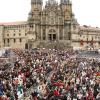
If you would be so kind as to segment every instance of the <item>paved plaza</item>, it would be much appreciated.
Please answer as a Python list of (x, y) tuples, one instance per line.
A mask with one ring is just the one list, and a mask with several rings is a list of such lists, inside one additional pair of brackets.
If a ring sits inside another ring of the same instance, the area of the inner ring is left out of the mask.
[[(0, 100), (75, 100), (99, 100), (100, 98), (100, 62), (92, 56), (98, 57), (97, 52), (89, 51), (81, 52), (77, 54), (77, 52), (71, 49), (65, 50), (61, 50), (49, 49), (41, 48), (43, 49), (32, 50), (12, 49), (9, 51), (13, 52), (13, 56), (9, 55), (4, 58), (4, 53), (2, 58), (0, 58), (0, 65), (1, 63), (0, 70)], [(93, 57), (93, 59), (89, 59), (89, 57)], [(77, 56), (81, 56), (79, 58), (79, 60)], [(4, 62), (2, 65), (3, 60)], [(85, 57), (82, 56), (86, 55), (85, 56)]]

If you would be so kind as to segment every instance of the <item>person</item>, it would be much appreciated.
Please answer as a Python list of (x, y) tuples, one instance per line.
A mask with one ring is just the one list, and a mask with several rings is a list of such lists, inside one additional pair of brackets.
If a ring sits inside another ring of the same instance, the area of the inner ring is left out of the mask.
[[(46, 100), (59, 99), (63, 100), (82, 99), (84, 98), (84, 100), (89, 99), (90, 96), (93, 99), (98, 99), (99, 97), (99, 80), (97, 74), (99, 71), (100, 73), (100, 67), (97, 68), (99, 65), (98, 61), (94, 60), (95, 63), (97, 63), (93, 65), (92, 61), (87, 58), (76, 59), (74, 56), (74, 51), (70, 50), (63, 51), (61, 50), (51, 50), (45, 49), (37, 50), (36, 52), (26, 51), (17, 49), (15, 50), (11, 50), (16, 53), (15, 57), (17, 58), (18, 56), (18, 60), (16, 59), (13, 65), (13, 68), (8, 65), (9, 64), (2, 65), (2, 67), (0, 67), (0, 78), (1, 82), (0, 87), (1, 95), (3, 95), (5, 94), (9, 99), (12, 95), (11, 90), (14, 94), (14, 97), (16, 100), (21, 99), (19, 100), (23, 100), (23, 98), (31, 97), (31, 99), (35, 100), (42, 99)], [(30, 90), (30, 89), (33, 91), (32, 93)], [(10, 91), (10, 95), (9, 93), (8, 91)], [(88, 95), (85, 94), (87, 93)]]
[(35, 91), (31, 93), (32, 97), (32, 100), (38, 100), (37, 96), (38, 98), (38, 93), (39, 92)]
[(98, 93), (96, 97), (96, 100), (100, 100), (100, 93)]

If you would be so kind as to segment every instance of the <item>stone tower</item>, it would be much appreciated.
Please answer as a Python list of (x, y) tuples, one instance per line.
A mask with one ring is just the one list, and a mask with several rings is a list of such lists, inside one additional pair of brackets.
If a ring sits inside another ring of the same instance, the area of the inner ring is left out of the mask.
[(36, 47), (40, 38), (40, 33), (39, 35), (40, 31), (40, 24), (39, 26), (41, 19), (42, 5), (43, 4), (42, 0), (31, 0), (31, 9), (29, 13), (28, 20), (28, 25), (29, 31), (27, 33), (27, 43), (25, 43), (29, 46), (27, 47), (30, 48)]
[[(47, 0), (47, 1), (44, 7), (43, 8), (43, 4), (42, 0), (31, 0), (31, 10), (29, 14), (28, 21), (29, 29), (32, 30), (27, 33), (27, 37), (29, 37), (28, 42), (29, 46), (31, 44), (30, 48), (31, 47), (36, 47), (59, 48), (71, 46), (71, 37), (73, 24), (72, 23), (73, 16), (72, 13), (72, 4), (70, 0), (60, 0), (60, 4), (56, 1), (58, 0)], [(32, 37), (35, 36), (36, 38), (33, 42), (33, 38), (30, 37)]]
[(40, 17), (42, 9), (42, 4), (43, 4), (42, 0), (31, 0), (31, 10), (29, 14), (28, 21), (32, 23), (36, 23), (35, 22), (40, 20)]
[(72, 15), (71, 17), (72, 13), (72, 4), (70, 0), (61, 0), (60, 2), (61, 8), (64, 14), (65, 20), (71, 20), (71, 19)]

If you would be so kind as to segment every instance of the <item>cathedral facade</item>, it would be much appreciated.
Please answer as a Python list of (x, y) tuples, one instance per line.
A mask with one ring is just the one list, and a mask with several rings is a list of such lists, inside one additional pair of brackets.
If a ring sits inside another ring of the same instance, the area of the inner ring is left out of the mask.
[[(71, 47), (71, 37), (73, 30), (74, 25), (76, 24), (73, 13), (72, 12), (72, 4), (70, 0), (61, 0), (59, 5), (55, 0), (48, 0), (46, 3), (45, 7), (44, 8), (42, 4), (42, 0), (32, 0), (31, 3), (31, 11), (30, 11), (28, 20), (30, 27), (32, 24), (35, 28), (35, 31), (34, 32), (37, 38), (39, 45), (39, 47), (60, 48), (65, 47)], [(43, 9), (41, 8), (43, 7)]]
[(56, 48), (60, 49), (69, 48), (84, 48), (88, 45), (91, 45), (92, 43), (92, 47), (96, 47), (99, 48), (100, 46), (100, 40), (99, 42), (100, 34), (100, 28), (82, 27), (77, 23), (77, 21), (74, 16), (72, 9), (72, 2), (69, 0), (60, 0), (60, 3), (59, 3), (55, 0), (49, 0), (45, 3), (45, 7), (43, 4), (43, 1), (41, 0), (31, 0), (31, 9), (29, 13), (27, 21), (22, 22), (4, 23), (0, 23), (0, 48), (8, 47), (13, 48), (31, 49), (34, 48)]
[(20, 48), (24, 48), (28, 49), (40, 47), (49, 48), (58, 48), (67, 47), (71, 47), (71, 39), (73, 30), (74, 26), (75, 28), (77, 23), (75, 19), (74, 20), (74, 15), (72, 12), (72, 4), (70, 0), (60, 0), (60, 1), (59, 5), (58, 2), (54, 0), (48, 0), (45, 5), (44, 7), (43, 5), (43, 1), (41, 0), (31, 0), (31, 9), (29, 13), (28, 20), (25, 22), (4, 23), (1, 23), (0, 26), (0, 34), (1, 32), (0, 41), (1, 45), (0, 46), (3, 47)]

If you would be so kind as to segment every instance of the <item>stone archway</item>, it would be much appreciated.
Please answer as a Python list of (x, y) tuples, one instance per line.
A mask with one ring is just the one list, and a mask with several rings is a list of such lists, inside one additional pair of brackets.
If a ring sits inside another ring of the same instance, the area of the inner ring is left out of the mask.
[(25, 44), (25, 49), (28, 49), (26, 50), (31, 49), (32, 49), (33, 45), (32, 47), (32, 43), (29, 42)]
[(28, 49), (28, 43), (25, 43), (25, 49)]

